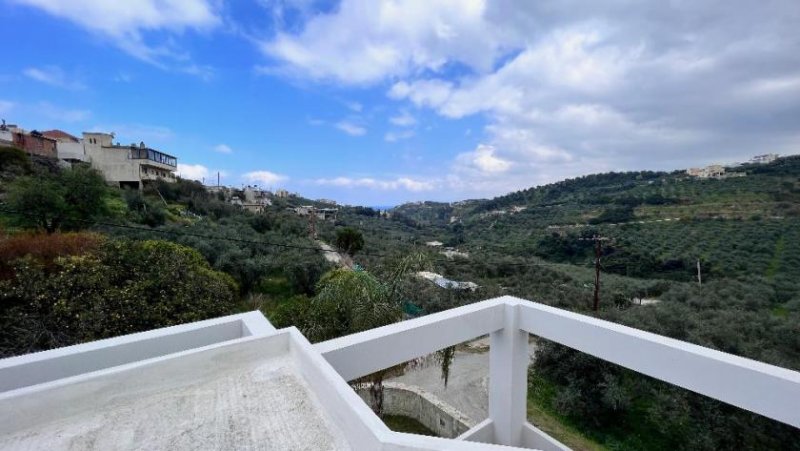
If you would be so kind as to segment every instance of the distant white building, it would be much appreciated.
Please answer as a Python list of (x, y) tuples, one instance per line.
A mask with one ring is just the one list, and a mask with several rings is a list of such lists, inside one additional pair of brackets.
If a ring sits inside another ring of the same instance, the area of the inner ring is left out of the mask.
[(443, 246), (443, 243), (439, 241), (430, 241), (425, 243), (428, 246), (435, 247), (439, 247)]
[(770, 163), (774, 161), (779, 158), (779, 154), (771, 153), (760, 155), (754, 156), (750, 161), (751, 163), (758, 164), (765, 164)]
[(725, 176), (725, 167), (721, 165), (710, 165), (703, 168), (692, 168), (685, 170), (688, 175), (700, 178), (719, 178)]
[(473, 282), (463, 282), (450, 280), (444, 277), (439, 274), (427, 271), (420, 271), (415, 274), (422, 278), (430, 281), (440, 287), (445, 289), (466, 290), (474, 291), (480, 286)]

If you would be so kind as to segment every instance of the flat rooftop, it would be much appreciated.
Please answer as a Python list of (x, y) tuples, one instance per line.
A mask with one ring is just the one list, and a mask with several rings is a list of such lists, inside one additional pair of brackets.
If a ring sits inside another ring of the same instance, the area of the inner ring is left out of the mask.
[[(0, 360), (0, 449), (45, 450), (157, 450), (218, 449), (436, 451), (500, 451), (523, 448), (556, 451), (569, 449), (527, 421), (527, 370), (530, 359), (529, 334), (537, 335), (661, 380), (800, 428), (800, 373), (612, 323), (512, 297), (504, 296), (312, 345), (296, 328), (276, 330), (258, 311), (155, 330)], [(473, 427), (452, 440), (391, 431), (346, 382), (486, 334), (489, 338), (488, 407)]]
[[(202, 368), (192, 368), (174, 382), (138, 387), (118, 391), (116, 384), (102, 384), (91, 390), (91, 395), (78, 400), (66, 415), (27, 425), (26, 429), (11, 431), (5, 427), (0, 438), (0, 449), (75, 450), (177, 450), (204, 449), (345, 450), (351, 449), (299, 372), (294, 361), (288, 354), (252, 360), (251, 355), (233, 350), (232, 354), (210, 362)], [(70, 394), (76, 388), (67, 386), (49, 394), (56, 399)], [(159, 372), (163, 368), (150, 368)]]

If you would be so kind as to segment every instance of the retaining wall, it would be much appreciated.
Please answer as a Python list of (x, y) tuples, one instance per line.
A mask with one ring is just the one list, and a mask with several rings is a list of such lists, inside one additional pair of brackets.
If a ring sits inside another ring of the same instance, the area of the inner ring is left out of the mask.
[[(442, 401), (434, 395), (425, 391), (418, 387), (395, 382), (384, 382), (384, 401), (383, 410), (385, 414), (406, 416), (415, 419), (442, 438), (456, 438), (474, 425), (472, 421), (456, 409)], [(368, 405), (372, 406), (371, 396), (368, 389), (360, 389), (356, 391)]]

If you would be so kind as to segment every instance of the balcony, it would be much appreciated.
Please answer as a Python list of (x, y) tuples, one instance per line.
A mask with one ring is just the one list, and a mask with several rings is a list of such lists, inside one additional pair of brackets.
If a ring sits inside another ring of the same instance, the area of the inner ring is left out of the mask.
[[(57, 450), (79, 442), (122, 449), (144, 446), (150, 449), (178, 449), (202, 444), (210, 448), (246, 448), (257, 446), (272, 448), (403, 450), (507, 450), (511, 447), (560, 451), (566, 447), (526, 421), (528, 346), (529, 333), (551, 340), (633, 370), (790, 425), (800, 428), (800, 373), (512, 297), (502, 297), (312, 345), (294, 328), (275, 330), (264, 317), (255, 312), (74, 346), (0, 361), (0, 447), (46, 447)], [(482, 335), (490, 335), (488, 417), (453, 440), (390, 431), (346, 382)]]
[(140, 148), (135, 146), (130, 148), (130, 159), (148, 160), (173, 169), (177, 167), (177, 158), (156, 150), (148, 148)]

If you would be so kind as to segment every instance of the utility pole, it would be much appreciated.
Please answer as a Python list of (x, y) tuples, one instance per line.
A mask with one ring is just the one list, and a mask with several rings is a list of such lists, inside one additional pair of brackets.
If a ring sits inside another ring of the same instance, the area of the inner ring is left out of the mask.
[(599, 309), (599, 301), (600, 279), (600, 262), (602, 253), (601, 242), (599, 236), (595, 235), (595, 282), (593, 302), (593, 309), (596, 313)]
[(309, 222), (309, 232), (310, 236), (313, 240), (317, 240), (316, 221), (316, 213), (315, 208), (312, 207), (308, 212)]
[(701, 269), (701, 264), (699, 258), (697, 261), (697, 274), (698, 284), (701, 285), (702, 285)]
[(593, 308), (595, 312), (599, 311), (600, 289), (600, 274), (602, 251), (602, 242), (610, 240), (610, 238), (601, 236), (596, 234), (590, 238), (579, 238), (579, 240), (588, 241), (594, 241), (595, 245), (595, 281), (594, 285)]

